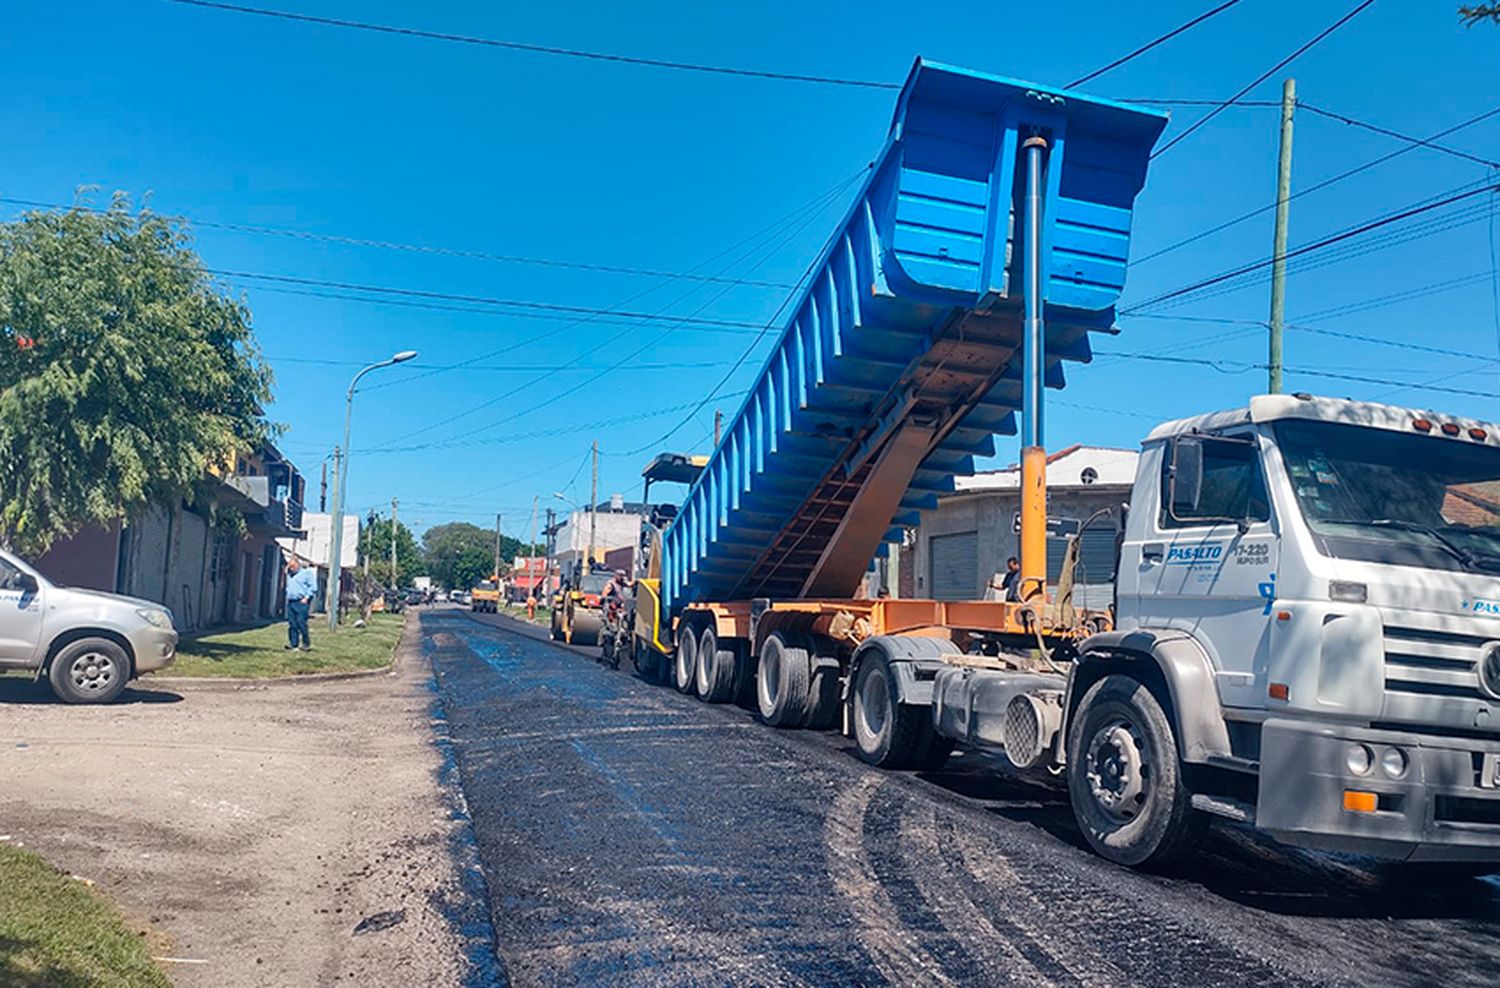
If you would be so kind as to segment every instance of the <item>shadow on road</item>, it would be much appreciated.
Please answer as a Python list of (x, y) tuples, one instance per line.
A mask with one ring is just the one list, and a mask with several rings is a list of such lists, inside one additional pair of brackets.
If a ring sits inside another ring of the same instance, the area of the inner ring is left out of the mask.
[[(0, 677), (0, 703), (9, 705), (68, 706), (57, 698), (45, 681), (40, 682), (18, 677)], [(181, 702), (184, 698), (181, 694), (160, 688), (127, 687), (111, 706), (139, 704), (165, 704)]]

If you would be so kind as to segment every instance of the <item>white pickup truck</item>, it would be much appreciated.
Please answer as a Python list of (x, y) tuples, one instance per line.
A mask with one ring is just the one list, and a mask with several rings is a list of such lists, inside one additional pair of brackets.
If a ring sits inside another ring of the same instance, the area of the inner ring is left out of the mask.
[(1287, 843), (1417, 861), (1500, 862), (1500, 426), (1424, 411), (1302, 395), (1267, 395), (1237, 409), (1167, 423), (1146, 437), (1128, 509), (1117, 571), (1115, 629), (1086, 639), (1052, 671), (994, 669), (947, 661), (935, 671), (931, 700), (935, 731), (960, 743), (1001, 748), (1016, 765), (1065, 771), (1075, 816), (1094, 849), (1131, 866), (1158, 864), (1186, 850), (1205, 819), (1217, 815), (1250, 824)]
[(0, 550), (0, 669), (22, 669), (47, 677), (55, 694), (67, 703), (108, 703), (118, 698), (132, 677), (168, 666), (175, 657), (178, 638), (169, 609), (146, 600), (97, 591), (56, 586), (16, 556)]

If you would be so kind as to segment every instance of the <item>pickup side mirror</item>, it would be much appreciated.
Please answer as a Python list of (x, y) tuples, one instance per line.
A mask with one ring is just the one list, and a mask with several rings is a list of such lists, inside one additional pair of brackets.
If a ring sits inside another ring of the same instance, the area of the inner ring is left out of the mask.
[(37, 580), (32, 574), (22, 572), (18, 574), (16, 578), (16, 586), (24, 594), (36, 594), (39, 590), (39, 584)]
[(1201, 501), (1204, 466), (1204, 452), (1202, 438), (1195, 436), (1180, 436), (1173, 443), (1171, 482), (1169, 490), (1171, 515), (1178, 517), (1191, 517), (1196, 515)]

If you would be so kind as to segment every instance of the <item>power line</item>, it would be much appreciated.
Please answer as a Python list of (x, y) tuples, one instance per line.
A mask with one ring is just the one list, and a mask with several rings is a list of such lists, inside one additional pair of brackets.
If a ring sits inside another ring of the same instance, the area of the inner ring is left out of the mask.
[(1354, 8), (1238, 91), (1230, 98), (1208, 112), (1151, 154), (1150, 158), (1155, 159), (1183, 141), (1238, 100), (1332, 34), (1364, 10), (1373, 4), (1374, 0), (1362, 0)]
[[(1400, 221), (1460, 202), (1500, 188), (1500, 186), (1483, 186), (1468, 191), (1447, 196), (1436, 201), (1405, 209), (1361, 224), (1286, 252), (1283, 257), (1288, 260), (1314, 252)], [(1160, 304), (1269, 266), (1273, 263), (1274, 258), (1265, 258), (1220, 274), (1162, 294), (1120, 311), (1127, 315), (1144, 308)]]
[(1068, 84), (1064, 89), (1071, 89), (1090, 81), (1146, 53), (1197, 25), (1236, 5), (1240, 0), (1224, 0), (1226, 1), (1184, 23), (1164, 34), (1084, 76)]
[(1431, 140), (1418, 138), (1387, 128), (1318, 107), (1305, 101), (1298, 100), (1297, 107), (1317, 115), (1402, 141), (1416, 147), (1422, 147), (1492, 168), (1500, 168), (1500, 163), (1454, 148), (1443, 145)]
[(183, 5), (333, 27), (539, 54), (703, 73), (870, 89), (892, 90), (901, 89), (900, 84), (880, 81), (761, 70), (659, 59), (567, 48), (327, 17), (206, 0), (169, 0)]
[[(1290, 202), (1323, 189), (1408, 153), (1420, 147), (1430, 146), (1439, 139), (1468, 128), (1500, 114), (1500, 107), (1495, 107), (1414, 143), (1377, 157), (1292, 194), (1286, 201)], [(1131, 266), (1136, 266), (1186, 246), (1277, 208), (1274, 201), (1147, 254), (1130, 262)]]
[[(499, 253), (290, 229), (207, 220), (183, 216), (194, 227), (351, 246), (456, 258), (520, 264), (604, 273), (713, 283), (724, 280), (712, 276), (618, 265)], [(109, 210), (76, 204), (68, 205), (11, 197), (0, 197), (0, 203), (36, 209), (76, 210), (104, 215)], [(783, 282), (747, 280), (739, 283), (748, 287), (784, 290), (792, 286)]]
[[(481, 372), (499, 372), (536, 373), (563, 370), (591, 370), (597, 368), (586, 365), (530, 364), (486, 365), (459, 363), (445, 365), (413, 362), (404, 365), (409, 368), (429, 370), (436, 372), (459, 370)], [(367, 361), (302, 357), (279, 355), (266, 355), (266, 359), (273, 363), (284, 363), (346, 367), (362, 367)], [(710, 361), (644, 363), (633, 365), (632, 370), (704, 369), (724, 366), (729, 360)]]
[[(628, 363), (643, 352), (658, 345), (661, 339), (675, 331), (732, 289), (732, 284), (724, 287), (690, 314), (669, 327), (661, 334), (577, 386), (580, 390)], [(491, 406), (544, 379), (540, 377), (519, 388), (498, 396), (455, 415), (396, 437), (396, 441), (424, 433)], [(492, 423), (451, 436), (448, 441), (459, 439), (490, 429), (567, 397), (566, 393), (561, 393)], [(822, 202), (818, 209), (808, 212), (772, 249), (772, 253), (786, 246), (809, 223), (818, 216), (821, 208), (826, 207), (827, 202)], [(617, 336), (599, 344), (580, 354), (579, 359), (606, 347), (619, 340)], [(770, 255), (765, 255), (749, 269), (757, 268), (768, 260)]]
[[(1403, 388), (1416, 388), (1450, 394), (1487, 398), (1497, 397), (1494, 391), (1438, 387), (1410, 382), (1343, 373), (1313, 368), (1299, 368), (1285, 367), (1286, 373), (1351, 382)], [(1100, 354), (1124, 359), (1186, 365), (1205, 366), (1226, 374), (1240, 374), (1267, 369), (1268, 365), (1261, 362), (1245, 362), (1119, 351), (1105, 351)]]

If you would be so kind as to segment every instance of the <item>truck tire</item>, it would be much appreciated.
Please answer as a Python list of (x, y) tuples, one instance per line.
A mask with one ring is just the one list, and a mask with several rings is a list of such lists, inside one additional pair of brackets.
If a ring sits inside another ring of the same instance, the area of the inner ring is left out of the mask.
[(659, 684), (666, 678), (663, 674), (664, 666), (664, 657), (640, 640), (635, 638), (632, 645), (633, 651), (633, 663), (639, 676), (648, 683)]
[(916, 768), (928, 754), (933, 741), (930, 708), (898, 703), (894, 675), (889, 657), (883, 648), (875, 647), (859, 663), (850, 699), (855, 741), (861, 759), (872, 765), (889, 769)]
[(101, 704), (115, 701), (125, 689), (130, 675), (130, 660), (124, 648), (109, 639), (92, 637), (77, 640), (61, 648), (53, 658), (49, 668), (49, 681), (55, 695), (66, 704)]
[(722, 703), (734, 698), (736, 652), (728, 646), (730, 641), (720, 642), (715, 625), (709, 622), (700, 635), (696, 659), (695, 687), (698, 697), (708, 703)]
[(827, 730), (839, 724), (841, 712), (842, 673), (832, 641), (811, 636), (807, 643), (811, 657), (811, 673), (805, 727), (817, 730)]
[(674, 655), (674, 672), (673, 683), (678, 691), (687, 694), (695, 692), (698, 639), (698, 629), (690, 623), (680, 628), (679, 638)]
[(799, 638), (774, 631), (761, 646), (757, 677), (757, 704), (762, 719), (771, 726), (785, 728), (801, 727), (806, 722), (811, 672), (811, 658)]
[(1204, 818), (1190, 807), (1191, 794), (1184, 783), (1173, 728), (1160, 703), (1145, 684), (1126, 675), (1109, 675), (1093, 685), (1083, 697), (1068, 734), (1068, 787), (1074, 816), (1091, 847), (1103, 857), (1126, 866), (1157, 870), (1190, 854), (1205, 825)]

